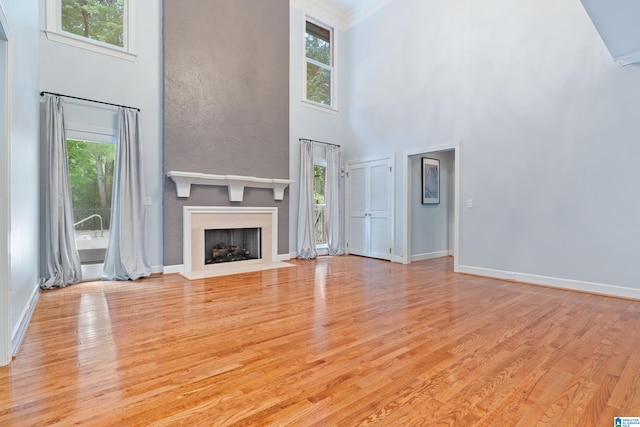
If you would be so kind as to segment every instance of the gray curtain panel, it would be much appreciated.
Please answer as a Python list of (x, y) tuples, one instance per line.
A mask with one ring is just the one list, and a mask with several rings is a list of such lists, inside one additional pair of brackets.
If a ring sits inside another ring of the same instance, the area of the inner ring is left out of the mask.
[(67, 153), (66, 135), (64, 121), (63, 103), (60, 97), (52, 95), (46, 95), (46, 158), (44, 170), (46, 184), (44, 188), (44, 216), (43, 220), (44, 230), (44, 257), (42, 277), (39, 284), (42, 289), (47, 289), (63, 287), (81, 280), (82, 276), (80, 258), (76, 247)]
[(314, 166), (313, 163), (313, 143), (310, 141), (301, 141), (300, 174), (300, 186), (297, 235), (297, 257), (301, 259), (312, 259), (317, 257), (317, 252), (315, 243), (314, 226), (313, 197)]
[(326, 218), (328, 249), (329, 255), (335, 256), (344, 254), (341, 236), (341, 229), (342, 205), (340, 201), (340, 179), (341, 157), (341, 148), (336, 146), (327, 146), (326, 151), (327, 164), (326, 171), (325, 196), (326, 208)]
[(146, 251), (146, 210), (143, 202), (144, 197), (142, 159), (139, 135), (138, 111), (130, 108), (120, 108), (118, 120), (118, 135), (112, 200), (109, 242), (105, 257), (102, 279), (109, 280), (134, 280), (151, 275), (151, 270)]

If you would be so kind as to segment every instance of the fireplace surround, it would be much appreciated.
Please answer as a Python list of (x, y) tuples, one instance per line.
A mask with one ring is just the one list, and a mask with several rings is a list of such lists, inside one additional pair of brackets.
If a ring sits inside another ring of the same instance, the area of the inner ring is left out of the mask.
[[(277, 249), (278, 207), (238, 207), (204, 206), (184, 206), (183, 211), (183, 261), (184, 271), (182, 275), (191, 280), (215, 276), (293, 266), (278, 260)], [(218, 229), (223, 230), (242, 229), (247, 228), (260, 228), (261, 258), (219, 263), (207, 263), (205, 253), (209, 249), (205, 249), (205, 230)]]

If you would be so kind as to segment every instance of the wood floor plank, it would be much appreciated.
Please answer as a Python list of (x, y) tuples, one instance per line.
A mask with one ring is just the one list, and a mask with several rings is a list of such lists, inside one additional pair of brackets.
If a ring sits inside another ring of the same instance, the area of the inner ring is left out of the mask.
[(189, 281), (178, 275), (158, 276), (134, 282), (90, 282), (43, 292), (21, 348), (11, 366), (0, 368), (0, 425), (16, 426), (61, 424), (146, 426), (189, 425), (413, 426), (422, 425), (611, 425), (614, 416), (640, 416), (640, 302), (580, 293), (452, 273), (453, 258), (443, 258), (404, 265), (346, 255), (307, 261), (292, 260), (296, 267)]

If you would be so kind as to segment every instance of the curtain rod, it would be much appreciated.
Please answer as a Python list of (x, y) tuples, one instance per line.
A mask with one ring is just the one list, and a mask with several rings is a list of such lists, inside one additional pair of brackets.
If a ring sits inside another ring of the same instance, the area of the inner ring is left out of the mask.
[(332, 146), (341, 147), (339, 144), (335, 144), (326, 142), (320, 141), (304, 138), (299, 138), (299, 141), (307, 141), (309, 142), (323, 144)]
[(56, 93), (44, 91), (40, 92), (40, 96), (44, 96), (46, 94), (63, 97), (75, 99), (85, 101), (102, 104), (118, 107), (134, 109), (141, 112), (140, 108), (126, 106), (124, 105), (116, 104), (100, 101), (93, 100), (85, 98), (78, 97)]

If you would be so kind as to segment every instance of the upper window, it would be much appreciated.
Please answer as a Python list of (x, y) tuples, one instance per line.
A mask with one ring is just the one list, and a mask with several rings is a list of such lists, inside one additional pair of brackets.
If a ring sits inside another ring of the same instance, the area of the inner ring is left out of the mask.
[(61, 27), (62, 31), (70, 33), (108, 44), (120, 47), (124, 47), (124, 0), (61, 0)]
[(131, 28), (133, 5), (133, 0), (47, 0), (47, 35), (49, 39), (62, 42), (95, 51), (128, 59), (133, 59), (133, 40)]
[(333, 37), (333, 29), (307, 19), (306, 21), (305, 42), (305, 48), (306, 100), (326, 107), (335, 108), (334, 91), (334, 60)]

